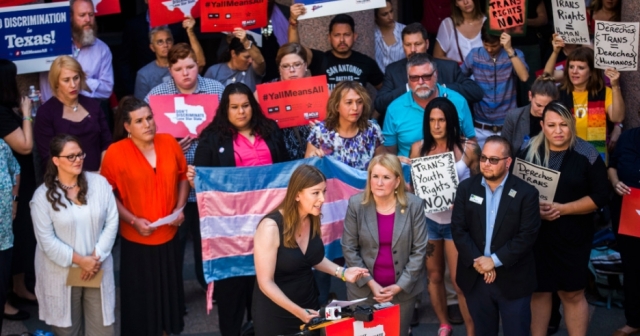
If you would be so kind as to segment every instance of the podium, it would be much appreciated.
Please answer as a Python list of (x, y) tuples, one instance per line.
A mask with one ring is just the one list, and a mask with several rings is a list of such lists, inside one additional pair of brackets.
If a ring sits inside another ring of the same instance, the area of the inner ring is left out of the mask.
[(399, 305), (393, 305), (393, 306), (379, 310), (375, 310), (373, 321), (369, 322), (365, 322), (357, 321), (353, 318), (347, 318), (335, 321), (325, 327), (326, 336), (400, 336), (400, 309)]

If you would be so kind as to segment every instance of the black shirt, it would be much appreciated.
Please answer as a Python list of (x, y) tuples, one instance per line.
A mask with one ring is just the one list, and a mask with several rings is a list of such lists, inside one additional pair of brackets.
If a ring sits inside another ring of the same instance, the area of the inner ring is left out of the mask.
[(384, 79), (384, 75), (375, 61), (371, 58), (354, 50), (348, 58), (338, 58), (329, 50), (323, 54), (321, 59), (314, 59), (318, 53), (314, 53), (314, 58), (311, 63), (316, 63), (314, 66), (320, 65), (327, 77), (329, 88), (331, 91), (340, 81), (356, 81), (364, 86), (367, 83), (377, 86), (381, 84)]
[[(12, 150), (14, 156), (18, 162), (21, 168), (21, 179), (18, 194), (22, 200), (26, 200), (24, 204), (28, 204), (36, 188), (35, 173), (35, 169), (32, 154), (23, 155)], [(22, 117), (14, 112), (9, 108), (4, 106), (0, 106), (0, 138), (4, 139), (7, 136), (19, 128), (21, 128), (22, 122)]]
[[(512, 37), (512, 46), (526, 46), (535, 45), (539, 44), (539, 38), (537, 37), (538, 29), (540, 27), (534, 27), (527, 25), (526, 29), (526, 33), (524, 36)], [(530, 19), (536, 19), (538, 16), (537, 12), (537, 8), (542, 1), (543, 0), (528, 0), (527, 7), (527, 21)]]
[(618, 179), (631, 188), (640, 188), (640, 127), (637, 127), (623, 132), (620, 136), (615, 149), (609, 159), (609, 167), (617, 169)]
[(534, 136), (539, 134), (542, 130), (540, 123), (542, 121), (542, 117), (536, 117), (530, 114), (530, 127), (529, 136), (530, 138)]

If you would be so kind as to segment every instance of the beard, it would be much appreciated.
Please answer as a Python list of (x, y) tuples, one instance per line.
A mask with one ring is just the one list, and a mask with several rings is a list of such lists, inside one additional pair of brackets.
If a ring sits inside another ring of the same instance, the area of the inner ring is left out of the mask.
[[(418, 98), (423, 99), (427, 99), (431, 97), (435, 91), (433, 88), (429, 88), (428, 86), (424, 85), (420, 85), (413, 90), (413, 92)], [(419, 89), (427, 89), (427, 91), (421, 90)]]
[(96, 39), (97, 24), (95, 22), (90, 25), (90, 29), (85, 30), (83, 26), (79, 26), (72, 22), (72, 36), (74, 41), (79, 43), (82, 46), (88, 46), (94, 44)]

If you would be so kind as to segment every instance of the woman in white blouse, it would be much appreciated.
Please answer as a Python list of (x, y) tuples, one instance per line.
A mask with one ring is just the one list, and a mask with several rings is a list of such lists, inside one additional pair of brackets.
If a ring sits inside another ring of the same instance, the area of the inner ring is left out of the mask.
[[(85, 155), (76, 137), (60, 134), (53, 138), (50, 144), (50, 157), (44, 177), (44, 182), (36, 191), (30, 203), (37, 244), (35, 260), (36, 276), (35, 292), (38, 298), (40, 319), (50, 325), (55, 335), (96, 335), (101, 336), (114, 335), (115, 284), (111, 252), (118, 229), (118, 213), (112, 189), (106, 179), (97, 174), (81, 171)], [(99, 288), (85, 287), (90, 280), (99, 281)], [(68, 281), (75, 281), (77, 286), (67, 286)]]
[(452, 9), (451, 13), (451, 17), (444, 19), (441, 23), (439, 28), (433, 53), (434, 58), (449, 59), (457, 62), (462, 63), (472, 48), (483, 47), (480, 35), (483, 24), (486, 19), (482, 11), (479, 0), (450, 0)]
[(387, 66), (391, 63), (405, 58), (401, 33), (405, 25), (395, 21), (393, 16), (394, 10), (390, 0), (386, 0), (386, 7), (379, 8), (375, 8), (374, 12), (376, 28), (374, 29), (375, 45), (375, 58), (378, 65), (384, 74)]

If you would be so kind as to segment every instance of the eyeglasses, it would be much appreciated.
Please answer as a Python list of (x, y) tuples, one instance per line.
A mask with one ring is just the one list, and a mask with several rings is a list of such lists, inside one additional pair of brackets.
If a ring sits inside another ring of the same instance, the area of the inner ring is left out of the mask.
[(64, 156), (56, 156), (60, 158), (65, 158), (71, 162), (75, 162), (76, 160), (77, 159), (84, 160), (86, 156), (86, 153), (78, 153), (80, 154), (75, 154)]
[(155, 43), (158, 46), (168, 45), (172, 45), (174, 41), (172, 38), (168, 38), (165, 40), (156, 40)]
[(419, 82), (421, 78), (423, 82), (426, 82), (431, 80), (433, 75), (435, 74), (436, 70), (435, 70), (430, 74), (426, 74), (414, 76), (411, 76), (411, 75), (408, 77), (411, 82)]
[(481, 155), (479, 159), (481, 163), (482, 162), (486, 162), (488, 160), (490, 164), (495, 165), (499, 163), (502, 160), (508, 159), (510, 157), (505, 157), (501, 158), (493, 157), (490, 158), (484, 155)]
[(292, 69), (297, 70), (301, 68), (305, 63), (303, 62), (295, 62), (297, 63), (289, 64), (284, 64), (280, 65), (280, 68), (283, 70), (287, 70)]

